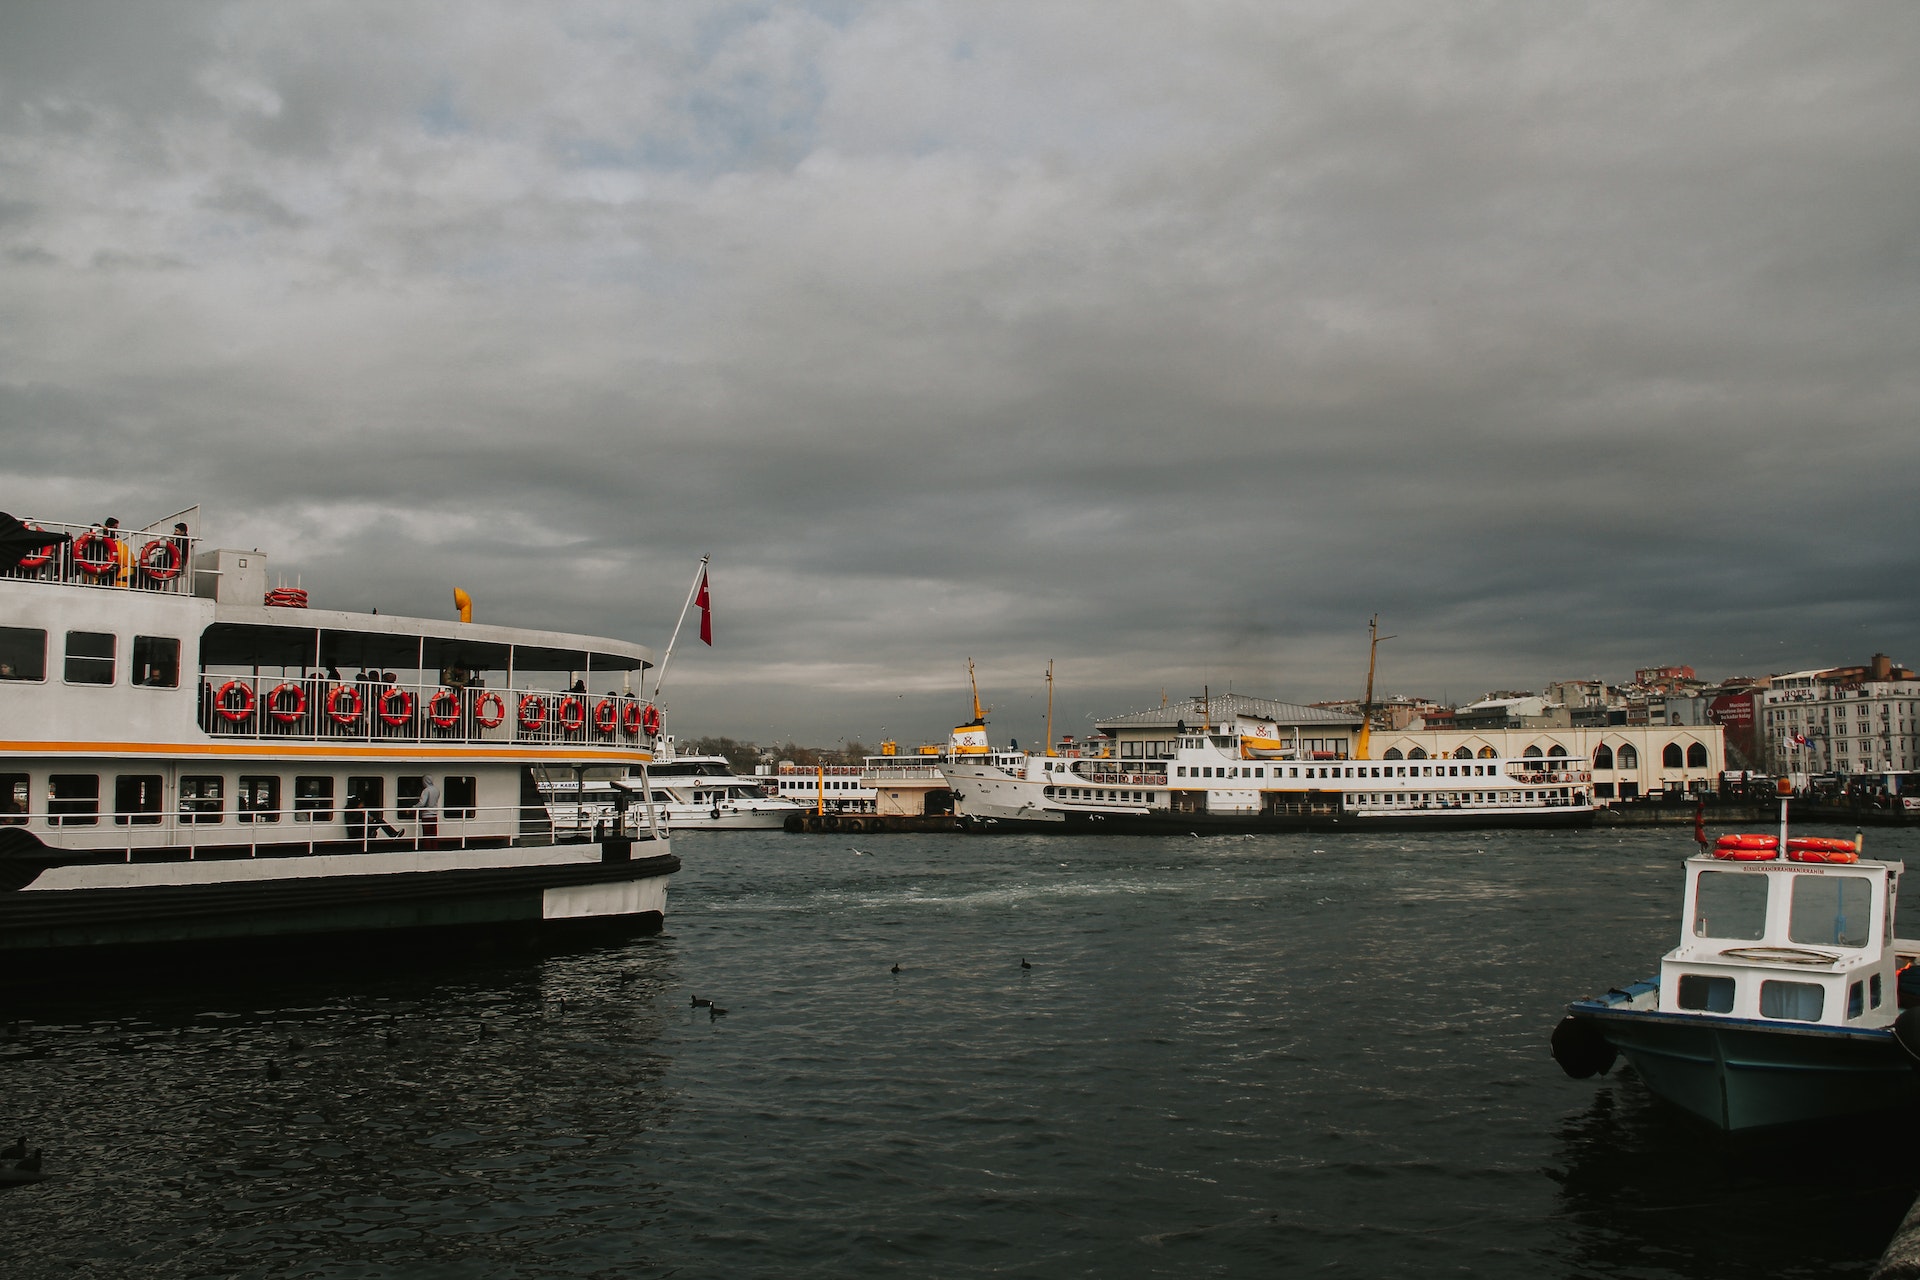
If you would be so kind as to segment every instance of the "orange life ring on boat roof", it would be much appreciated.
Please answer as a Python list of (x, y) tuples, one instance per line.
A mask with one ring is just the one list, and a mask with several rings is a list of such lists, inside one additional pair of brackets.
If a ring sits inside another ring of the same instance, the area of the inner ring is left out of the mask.
[[(18, 564), (18, 568), (36, 569), (44, 566), (51, 561), (58, 544), (54, 543), (43, 547), (21, 558)], [(23, 523), (23, 530), (40, 534), (46, 532), (32, 523)]]
[(459, 695), (451, 689), (443, 687), (434, 693), (427, 703), (428, 716), (437, 727), (444, 729), (453, 727), (459, 719), (461, 705)]
[[(329, 718), (343, 726), (350, 726), (359, 720), (364, 710), (364, 699), (358, 688), (352, 685), (341, 684), (333, 687), (327, 698), (326, 709)], [(340, 705), (343, 697), (350, 701), (350, 709), (343, 710)]]
[[(241, 681), (233, 680), (224, 684), (216, 694), (215, 707), (219, 714), (230, 723), (239, 723), (250, 717), (255, 708), (255, 693), (251, 686)], [(230, 695), (237, 692), (241, 696), (237, 705), (230, 703)]]
[(1764, 834), (1726, 834), (1718, 838), (1716, 845), (1720, 849), (1776, 850), (1778, 846), (1778, 837)]
[(528, 731), (534, 731), (544, 726), (547, 715), (547, 704), (539, 694), (529, 693), (521, 698), (518, 708), (518, 717), (521, 728)]
[[(179, 548), (173, 541), (166, 539), (152, 539), (144, 545), (139, 555), (139, 566), (150, 579), (161, 581), (169, 580), (177, 576), (181, 569)], [(155, 552), (159, 554), (156, 562)]]
[[(389, 686), (381, 694), (377, 702), (379, 718), (390, 727), (396, 727), (406, 722), (413, 712), (414, 700), (411, 693), (398, 687)], [(393, 710), (391, 706), (392, 700), (397, 697), (401, 700), (398, 711)]]
[(1795, 862), (1808, 863), (1850, 864), (1859, 861), (1859, 854), (1852, 850), (1796, 850), (1790, 848), (1787, 855), (1788, 859)]
[[(505, 718), (505, 703), (497, 692), (487, 691), (481, 694), (474, 704), (475, 719), (480, 726), (487, 729), (497, 728)], [(488, 711), (490, 705), (492, 710)]]
[(1853, 840), (1816, 837), (1795, 837), (1789, 839), (1787, 846), (1789, 851), (1814, 852), (1857, 852)]
[[(73, 563), (82, 571), (94, 577), (103, 577), (111, 573), (117, 573), (119, 566), (116, 540), (105, 534), (97, 531), (90, 531), (76, 540), (73, 545)], [(88, 553), (98, 548), (104, 551), (105, 560), (96, 560)]]
[(661, 730), (661, 717), (658, 708), (650, 703), (645, 706), (642, 716), (642, 726), (648, 737), (658, 737)]
[(580, 697), (570, 695), (561, 700), (556, 709), (556, 720), (563, 730), (571, 732), (581, 729), (585, 724), (587, 713), (584, 701)]
[[(291, 724), (303, 715), (307, 706), (307, 696), (304, 688), (299, 683), (285, 682), (278, 685), (267, 695), (266, 706), (269, 715), (275, 720), (283, 724)], [(281, 697), (285, 692), (293, 695), (293, 705), (289, 710), (280, 707)]]
[(594, 708), (593, 721), (596, 731), (604, 735), (611, 736), (617, 731), (619, 723), (619, 713), (613, 698), (609, 697), (601, 700)]
[(1770, 861), (1776, 858), (1776, 851), (1742, 847), (1716, 847), (1712, 854), (1715, 858), (1723, 860), (1746, 861)]
[(637, 737), (641, 733), (643, 725), (643, 714), (641, 705), (637, 702), (628, 702), (621, 715), (622, 726), (628, 735)]

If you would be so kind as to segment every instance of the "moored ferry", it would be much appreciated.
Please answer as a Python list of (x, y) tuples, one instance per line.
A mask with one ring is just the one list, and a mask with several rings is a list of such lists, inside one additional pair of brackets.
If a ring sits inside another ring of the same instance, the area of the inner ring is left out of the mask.
[(957, 812), (973, 828), (1122, 833), (1229, 831), (1427, 830), (1568, 827), (1592, 824), (1594, 815), (1589, 774), (1556, 761), (1480, 757), (1390, 761), (1304, 755), (1275, 741), (1271, 716), (1178, 726), (1161, 738), (1126, 745), (1136, 754), (1114, 755), (1114, 743), (1088, 752), (942, 762)]
[[(674, 830), (779, 830), (789, 816), (803, 812), (802, 805), (778, 795), (769, 795), (765, 782), (737, 775), (725, 756), (678, 752), (671, 734), (657, 738), (654, 759), (645, 768), (649, 798), (657, 807), (663, 821)], [(588, 832), (609, 820), (615, 812), (621, 785), (633, 792), (643, 785), (637, 771), (631, 777), (591, 774), (583, 779), (553, 782), (542, 787), (557, 831)]]
[[(180, 522), (143, 533), (49, 523), (26, 531), (6, 517), (14, 550), (0, 566), (0, 955), (79, 954), (110, 948), (411, 932), (458, 926), (542, 933), (575, 923), (658, 929), (664, 916), (667, 878), (680, 867), (643, 782), (660, 720), (650, 704), (628, 692), (654, 656), (639, 644), (554, 631), (308, 608), (301, 590), (269, 587), (265, 554), (207, 547)], [(557, 834), (540, 793), (542, 783), (605, 765), (639, 773), (641, 786), (581, 843)]]

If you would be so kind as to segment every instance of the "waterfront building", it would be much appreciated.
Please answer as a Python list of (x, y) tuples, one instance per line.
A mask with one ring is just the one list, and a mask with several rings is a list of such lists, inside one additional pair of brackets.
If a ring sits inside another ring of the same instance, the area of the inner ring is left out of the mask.
[(1801, 671), (1775, 676), (1759, 695), (1757, 735), (1759, 752), (1767, 768), (1780, 774), (1855, 774), (1896, 772), (1920, 768), (1920, 681), (1912, 670), (1898, 666), (1882, 653), (1863, 666)]

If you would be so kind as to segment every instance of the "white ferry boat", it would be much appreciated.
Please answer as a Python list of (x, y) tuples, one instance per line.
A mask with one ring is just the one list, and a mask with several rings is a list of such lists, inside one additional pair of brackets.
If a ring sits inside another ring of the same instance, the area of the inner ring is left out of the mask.
[(1580, 762), (1564, 758), (1505, 759), (1488, 752), (1441, 759), (1368, 760), (1364, 732), (1350, 758), (1343, 737), (1301, 738), (1299, 726), (1338, 720), (1341, 733), (1361, 719), (1242, 695), (1226, 695), (1117, 719), (1102, 746), (1006, 759), (955, 759), (940, 766), (951, 787), (956, 813), (975, 829), (1025, 829), (1063, 832), (1174, 833), (1233, 831), (1355, 831), (1571, 827), (1591, 824), (1594, 818), (1590, 776)]
[[(307, 608), (298, 589), (269, 590), (265, 554), (207, 547), (180, 526), (140, 534), (50, 522), (40, 546), (8, 516), (0, 527), (0, 664), (0, 955), (78, 957), (104, 948), (201, 946), (351, 933), (387, 936), (462, 926), (532, 933), (587, 923), (658, 929), (663, 919), (667, 878), (680, 867), (643, 785), (658, 718), (641, 698), (584, 693), (600, 681), (626, 687), (653, 663), (650, 649), (620, 641), (541, 630)], [(542, 780), (608, 764), (640, 773), (641, 790), (588, 844), (561, 842), (539, 793)]]
[(1920, 957), (1920, 942), (1895, 938), (1897, 887), (1903, 863), (1861, 859), (1857, 840), (1790, 837), (1783, 798), (1780, 835), (1727, 835), (1686, 862), (1680, 943), (1662, 959), (1657, 975), (1572, 1004), (1551, 1037), (1552, 1054), (1568, 1075), (1581, 1080), (1608, 1071), (1622, 1054), (1654, 1094), (1722, 1130), (1742, 1130), (1910, 1107), (1920, 1094), (1920, 1007), (1899, 1008), (1920, 997), (1900, 990), (1900, 974)]
[(800, 803), (768, 794), (762, 781), (737, 775), (728, 759), (718, 755), (679, 755), (669, 734), (657, 740), (655, 758), (646, 767), (647, 783), (635, 775), (624, 778), (588, 776), (580, 780), (555, 780), (544, 790), (557, 831), (589, 832), (605, 824), (614, 813), (618, 799), (617, 781), (635, 793), (645, 784), (650, 799), (668, 826), (678, 831), (703, 830), (781, 829), (789, 815), (804, 812)]

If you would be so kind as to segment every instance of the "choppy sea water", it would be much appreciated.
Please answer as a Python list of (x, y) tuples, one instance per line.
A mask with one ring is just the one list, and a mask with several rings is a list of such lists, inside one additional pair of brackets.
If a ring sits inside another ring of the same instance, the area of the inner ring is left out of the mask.
[[(20, 1032), (0, 1040), (0, 1140), (24, 1129), (56, 1177), (0, 1193), (0, 1274), (304, 1277), (1389, 1275), (1705, 1277), (1864, 1276), (1920, 1186), (1911, 1126), (1853, 1122), (1784, 1137), (1722, 1137), (1656, 1103), (1630, 1073), (1570, 1082), (1547, 1056), (1547, 1038), (1566, 1000), (1648, 975), (1674, 940), (1687, 831), (1107, 840), (1022, 837), (684, 835), (663, 937), (539, 957), (342, 972), (323, 962), (168, 986), (131, 973), (125, 985), (14, 1002)], [(1920, 863), (1920, 834), (1869, 832), (1871, 851)], [(729, 1010), (719, 1020), (689, 1006), (696, 993)]]

